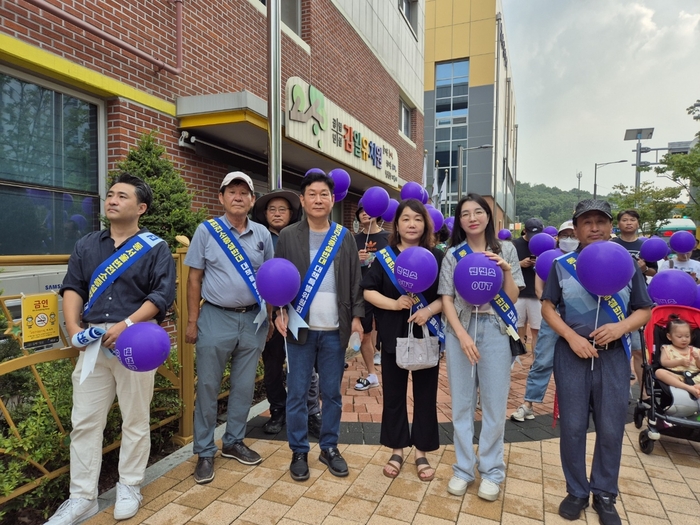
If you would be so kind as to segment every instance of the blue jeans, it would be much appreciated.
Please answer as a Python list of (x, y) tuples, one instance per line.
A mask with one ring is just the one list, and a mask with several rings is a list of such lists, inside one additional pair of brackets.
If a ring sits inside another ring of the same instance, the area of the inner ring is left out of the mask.
[(530, 402), (542, 403), (546, 392), (553, 369), (554, 351), (555, 344), (559, 336), (550, 327), (545, 320), (542, 320), (534, 352), (534, 360), (531, 368), (528, 374), (524, 400)]
[(473, 447), (474, 429), (474, 413), (476, 405), (477, 390), (479, 386), (482, 414), (482, 427), (479, 439), (479, 452), (478, 469), (482, 478), (500, 484), (505, 480), (504, 441), (506, 411), (510, 382), (511, 353), (507, 334), (501, 333), (497, 317), (493, 315), (478, 315), (478, 321), (472, 313), (468, 333), (474, 340), (480, 355), (478, 363), (473, 367), (460, 347), (459, 341), (450, 331), (445, 334), (445, 344), (447, 360), (447, 369), (451, 395), (454, 432), (454, 443), (457, 462), (453, 466), (454, 476), (468, 482), (475, 480), (474, 470), (477, 460)]
[(297, 453), (309, 453), (308, 433), (308, 419), (307, 398), (313, 370), (315, 364), (319, 379), (320, 394), (322, 401), (322, 420), (319, 443), (321, 450), (337, 447), (342, 409), (342, 397), (340, 388), (344, 371), (345, 350), (341, 348), (339, 331), (317, 331), (309, 330), (306, 342), (302, 344), (288, 343), (287, 401), (286, 414), (287, 433), (290, 449)]
[[(618, 491), (618, 479), (629, 393), (630, 369), (626, 352), (622, 347), (598, 351), (599, 358), (593, 359), (593, 370), (591, 370), (591, 359), (582, 359), (573, 352), (565, 339), (560, 338), (555, 345), (554, 370), (560, 413), (559, 425), (561, 430), (560, 447), (561, 462), (566, 481), (567, 493), (579, 498), (588, 498), (590, 493), (597, 494), (604, 492), (616, 495)], [(590, 482), (587, 477), (586, 458), (586, 439), (590, 413), (592, 413), (596, 434)]]
[(230, 361), (231, 367), (226, 429), (222, 441), (225, 448), (243, 440), (254, 392), (257, 364), (265, 343), (268, 327), (267, 322), (263, 324), (257, 332), (254, 320), (259, 313), (259, 309), (244, 313), (227, 312), (205, 302), (201, 309), (198, 321), (198, 336), (196, 350), (197, 382), (197, 398), (195, 403), (193, 452), (201, 457), (213, 457), (217, 451), (214, 437), (217, 415), (217, 399), (226, 365)]

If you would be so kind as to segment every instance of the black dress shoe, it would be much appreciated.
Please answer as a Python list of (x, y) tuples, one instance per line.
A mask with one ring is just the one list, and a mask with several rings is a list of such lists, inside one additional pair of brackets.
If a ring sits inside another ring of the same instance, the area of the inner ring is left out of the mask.
[(317, 439), (320, 439), (321, 426), (322, 422), (322, 417), (321, 412), (313, 415), (308, 416), (308, 434), (312, 436)]
[(235, 459), (245, 465), (255, 465), (261, 462), (262, 460), (261, 456), (256, 452), (249, 448), (241, 441), (222, 449), (222, 455), (223, 457)]
[(339, 477), (343, 477), (348, 476), (349, 473), (346, 461), (343, 459), (337, 448), (333, 447), (326, 450), (322, 451), (319, 457), (319, 461), (327, 466), (332, 475)]
[(271, 416), (269, 420), (263, 425), (263, 432), (267, 434), (278, 434), (282, 429), (286, 422), (286, 413), (284, 409), (273, 409), (271, 412)]
[(582, 511), (589, 506), (589, 498), (579, 498), (572, 495), (569, 493), (559, 506), (559, 515), (568, 520), (579, 520)]
[(195, 482), (199, 484), (205, 484), (211, 482), (214, 478), (215, 474), (214, 471), (214, 457), (199, 457), (195, 470), (194, 475)]
[(293, 453), (292, 460), (290, 466), (290, 474), (293, 480), (298, 481), (303, 481), (308, 480), (310, 475), (308, 467), (308, 453)]
[(607, 493), (602, 493), (593, 495), (593, 509), (599, 514), (599, 523), (602, 525), (621, 525), (621, 520), (615, 507), (616, 499), (614, 495)]

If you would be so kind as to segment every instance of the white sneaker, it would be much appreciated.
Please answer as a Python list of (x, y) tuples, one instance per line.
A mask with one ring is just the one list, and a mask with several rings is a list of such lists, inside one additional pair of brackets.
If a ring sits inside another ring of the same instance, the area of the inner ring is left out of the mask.
[(88, 519), (99, 512), (98, 500), (90, 500), (83, 498), (71, 498), (62, 503), (53, 516), (47, 521), (45, 525), (75, 525), (82, 521)]
[(375, 352), (373, 361), (374, 365), (378, 366), (381, 365), (381, 353), (379, 352)]
[(510, 417), (511, 420), (521, 422), (525, 420), (531, 420), (535, 418), (534, 411), (529, 407), (525, 404), (522, 404)]
[(447, 489), (448, 493), (457, 496), (461, 496), (465, 494), (470, 483), (472, 483), (455, 476), (453, 476), (448, 484)]
[(118, 482), (116, 486), (116, 499), (114, 511), (114, 519), (121, 520), (127, 519), (132, 517), (137, 513), (143, 498), (140, 492), (140, 486), (126, 485)]
[(497, 500), (500, 492), (500, 488), (499, 485), (491, 481), (484, 479), (482, 479), (477, 495), (481, 498), (488, 501), (493, 501)]

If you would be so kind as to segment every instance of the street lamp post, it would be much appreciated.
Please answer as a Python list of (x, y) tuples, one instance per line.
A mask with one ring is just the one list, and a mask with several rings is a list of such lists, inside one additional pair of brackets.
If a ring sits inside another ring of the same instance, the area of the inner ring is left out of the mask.
[(578, 181), (577, 200), (580, 201), (580, 187), (582, 175), (582, 173), (583, 172), (579, 171), (576, 176), (578, 180)]
[(603, 167), (612, 164), (622, 163), (626, 163), (627, 162), (626, 158), (625, 160), (621, 160), (602, 163), (595, 163), (594, 172), (594, 184), (593, 199), (595, 200), (597, 197), (597, 171), (598, 167)]
[[(463, 168), (463, 152), (466, 151), (482, 149), (489, 149), (493, 147), (490, 143), (478, 146), (465, 148), (458, 144), (458, 196), (457, 201), (461, 200), (462, 196), (462, 190)], [(494, 197), (494, 203), (495, 201), (495, 195)], [(466, 185), (466, 179), (465, 182)]]

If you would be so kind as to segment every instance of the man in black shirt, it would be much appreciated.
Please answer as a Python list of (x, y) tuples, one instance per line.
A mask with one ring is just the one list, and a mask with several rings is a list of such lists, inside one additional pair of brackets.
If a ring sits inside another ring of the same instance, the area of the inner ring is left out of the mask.
[[(376, 252), (386, 247), (389, 241), (389, 233), (380, 228), (376, 219), (369, 216), (361, 206), (356, 211), (356, 218), (360, 223), (362, 229), (355, 237), (363, 278), (369, 269), (376, 256)], [(375, 365), (381, 365), (381, 354), (375, 351), (376, 331), (374, 327), (374, 306), (365, 301), (365, 316), (362, 320), (363, 332), (360, 349), (365, 364), (367, 368), (367, 377), (360, 377), (355, 385), (355, 390), (365, 390), (379, 386), (379, 381), (376, 372)]]
[(535, 257), (530, 250), (529, 241), (535, 234), (542, 233), (544, 227), (542, 222), (536, 218), (531, 218), (526, 221), (522, 236), (512, 242), (517, 252), (525, 284), (525, 288), (521, 290), (515, 306), (518, 314), (518, 329), (520, 337), (525, 341), (526, 331), (526, 325), (529, 324), (532, 337), (530, 348), (534, 350), (541, 322), (540, 302), (535, 291)]
[[(70, 447), (70, 499), (63, 503), (47, 525), (73, 525), (97, 513), (98, 480), (101, 468), (103, 431), (116, 393), (122, 417), (122, 438), (114, 518), (120, 520), (136, 515), (142, 500), (140, 485), (143, 481), (150, 451), (150, 404), (153, 392), (155, 372), (135, 372), (124, 367), (111, 353), (120, 334), (135, 322), (162, 322), (175, 296), (176, 272), (172, 256), (166, 243), (138, 226), (139, 218), (148, 210), (153, 198), (151, 188), (139, 178), (123, 173), (109, 190), (105, 202), (105, 214), (110, 223), (109, 229), (93, 232), (79, 239), (70, 258), (61, 290), (66, 328), (70, 339), (88, 325), (106, 329), (99, 348), (95, 347), (82, 351), (72, 377), (73, 387), (72, 429)], [(119, 260), (123, 263), (137, 252), (145, 252), (116, 279), (101, 279), (96, 271), (106, 263)]]

